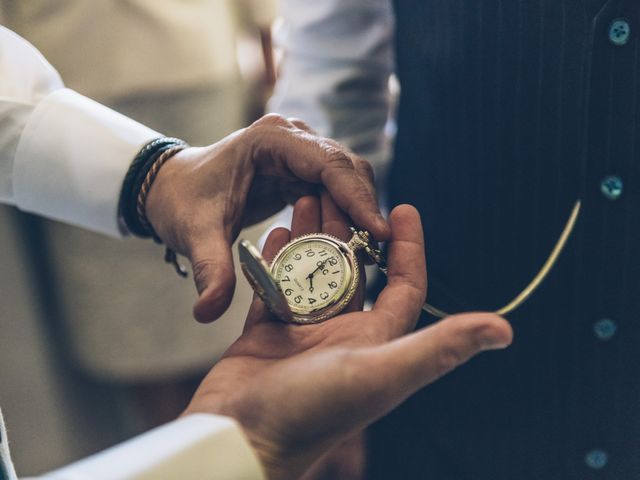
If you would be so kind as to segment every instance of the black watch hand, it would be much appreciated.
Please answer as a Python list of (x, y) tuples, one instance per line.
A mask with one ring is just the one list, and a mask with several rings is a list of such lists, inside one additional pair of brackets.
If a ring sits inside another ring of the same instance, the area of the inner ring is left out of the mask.
[(328, 260), (325, 260), (318, 264), (316, 269), (307, 276), (306, 279), (308, 279), (310, 283), (310, 285), (309, 290), (312, 294), (314, 290), (312, 281), (313, 281), (314, 274), (319, 270), (323, 268), (327, 261)]
[(326, 259), (319, 264), (318, 265), (316, 269), (311, 273), (309, 275), (307, 278), (312, 278), (317, 271), (323, 268), (327, 261)]

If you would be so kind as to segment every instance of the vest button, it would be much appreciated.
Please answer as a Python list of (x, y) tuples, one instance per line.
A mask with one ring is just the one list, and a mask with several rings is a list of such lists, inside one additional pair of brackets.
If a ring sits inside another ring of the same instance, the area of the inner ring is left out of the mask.
[(617, 330), (617, 325), (613, 320), (608, 318), (603, 318), (605, 319), (598, 320), (593, 326), (594, 333), (599, 340), (606, 341), (611, 339), (615, 334)]
[(610, 41), (613, 45), (620, 46), (624, 45), (628, 42), (630, 35), (631, 29), (629, 23), (624, 19), (614, 19), (609, 28), (608, 36)]
[(623, 184), (622, 180), (619, 176), (615, 175), (611, 175), (606, 177), (602, 180), (600, 185), (602, 194), (609, 200), (614, 200), (618, 199), (621, 195), (623, 191)]
[(588, 452), (585, 456), (585, 464), (590, 468), (595, 470), (599, 470), (603, 468), (607, 465), (608, 461), (608, 454), (603, 450), (595, 449)]

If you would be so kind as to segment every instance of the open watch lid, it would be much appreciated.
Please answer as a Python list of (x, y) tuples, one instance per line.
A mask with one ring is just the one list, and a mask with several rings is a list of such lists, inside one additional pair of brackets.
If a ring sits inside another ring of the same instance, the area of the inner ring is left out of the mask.
[(293, 316), (286, 299), (278, 284), (270, 272), (270, 267), (261, 255), (257, 248), (248, 241), (243, 239), (239, 243), (238, 247), (239, 253), (239, 257), (243, 273), (254, 290), (260, 297), (272, 313), (285, 322), (291, 322)]

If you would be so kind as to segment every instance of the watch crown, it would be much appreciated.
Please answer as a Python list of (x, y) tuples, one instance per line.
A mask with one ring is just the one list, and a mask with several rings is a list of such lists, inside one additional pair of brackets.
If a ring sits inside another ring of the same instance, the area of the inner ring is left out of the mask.
[(353, 235), (351, 239), (348, 243), (348, 246), (354, 250), (358, 250), (363, 249), (370, 245), (371, 241), (369, 232), (360, 230), (356, 230), (354, 227), (349, 227)]
[(357, 230), (351, 226), (350, 229), (353, 235), (348, 244), (349, 247), (355, 251), (364, 250), (367, 255), (378, 267), (383, 273), (387, 274), (387, 263), (381, 251), (372, 244), (369, 232), (364, 230)]

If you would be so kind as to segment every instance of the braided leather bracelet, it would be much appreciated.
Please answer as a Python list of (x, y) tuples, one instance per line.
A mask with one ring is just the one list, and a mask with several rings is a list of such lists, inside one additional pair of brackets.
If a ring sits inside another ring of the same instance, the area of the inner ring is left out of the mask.
[(187, 147), (183, 145), (172, 147), (162, 152), (160, 156), (153, 162), (139, 190), (137, 198), (136, 207), (139, 222), (146, 230), (152, 232), (152, 236), (155, 235), (153, 228), (146, 216), (146, 201), (150, 188), (160, 169), (164, 164), (168, 160), (176, 154)]
[[(162, 165), (175, 154), (189, 146), (185, 142), (177, 138), (167, 137), (161, 137), (152, 141), (142, 148), (132, 163), (125, 177), (119, 203), (119, 214), (128, 232), (138, 237), (147, 238), (151, 237), (157, 243), (163, 243), (154, 230), (146, 215), (146, 201), (148, 193)], [(167, 246), (165, 254), (165, 261), (172, 264), (179, 275), (187, 277), (187, 270), (177, 262), (177, 254)]]
[[(141, 186), (137, 197), (136, 208), (139, 222), (147, 231), (151, 232), (151, 235), (155, 242), (161, 244), (162, 240), (158, 236), (154, 230), (146, 215), (146, 203), (148, 194), (152, 184), (164, 163), (180, 151), (184, 150), (188, 146), (183, 144), (171, 147), (163, 151), (152, 164)], [(175, 270), (180, 276), (187, 277), (187, 270), (178, 262), (176, 253), (170, 248), (166, 246), (165, 253), (165, 261), (173, 265)]]
[(140, 224), (136, 208), (138, 192), (149, 170), (155, 161), (163, 151), (178, 145), (186, 145), (186, 143), (179, 139), (170, 137), (161, 137), (152, 141), (142, 148), (131, 164), (124, 180), (119, 203), (119, 213), (125, 225), (128, 232), (138, 237), (147, 238), (151, 237), (152, 233)]

